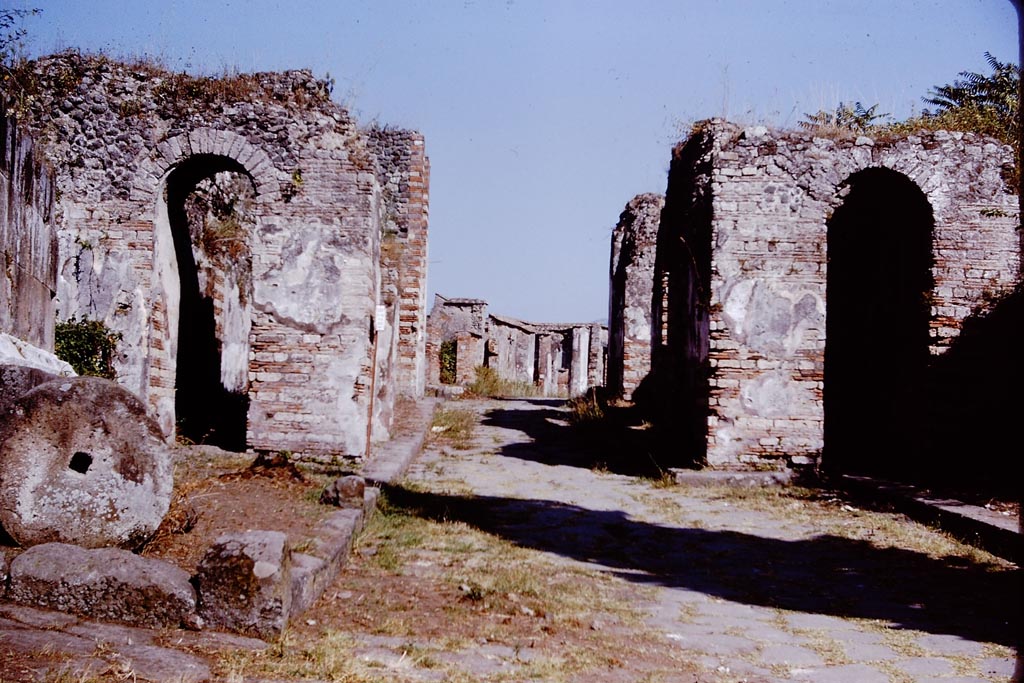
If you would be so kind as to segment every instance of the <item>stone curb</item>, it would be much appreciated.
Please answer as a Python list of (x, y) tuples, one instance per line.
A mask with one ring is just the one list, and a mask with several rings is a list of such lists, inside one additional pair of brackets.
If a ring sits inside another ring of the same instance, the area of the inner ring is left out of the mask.
[(369, 482), (377, 486), (395, 483), (404, 475), (413, 459), (420, 453), (426, 438), (428, 428), (436, 408), (444, 400), (436, 398), (424, 398), (416, 401), (416, 413), (412, 418), (415, 422), (415, 427), (410, 426), (406, 433), (378, 446), (377, 451), (366, 464), (361, 475)]
[(1019, 564), (1024, 557), (1024, 540), (1021, 536), (1017, 518), (1002, 516), (983, 507), (948, 498), (930, 498), (911, 486), (864, 476), (842, 475), (838, 482), (843, 489), (849, 492), (886, 501), (915, 520), (938, 527), (966, 543)]
[(366, 488), (364, 495), (364, 505), (362, 509), (344, 509), (334, 512), (316, 526), (311, 549), (307, 552), (293, 552), (290, 579), (291, 603), (291, 616), (297, 616), (306, 610), (317, 600), (346, 564), (356, 538), (372, 515), (379, 497), (379, 488)]
[[(347, 562), (356, 538), (376, 509), (380, 494), (379, 488), (367, 486), (364, 492), (362, 508), (344, 508), (333, 511), (315, 527), (312, 536), (302, 544), (310, 546), (303, 551), (291, 551), (289, 570), (282, 573), (281, 581), (287, 582), (285, 588), (291, 599), (285, 617), (286, 621), (298, 616), (311, 606), (338, 575)], [(417, 402), (412, 424), (407, 426), (402, 436), (380, 445), (377, 453), (367, 465), (363, 478), (377, 482), (392, 482), (401, 477), (422, 448), (437, 400), (425, 399)], [(0, 550), (0, 598), (6, 601), (9, 585), (10, 558)], [(179, 623), (167, 623), (166, 627), (177, 628)]]

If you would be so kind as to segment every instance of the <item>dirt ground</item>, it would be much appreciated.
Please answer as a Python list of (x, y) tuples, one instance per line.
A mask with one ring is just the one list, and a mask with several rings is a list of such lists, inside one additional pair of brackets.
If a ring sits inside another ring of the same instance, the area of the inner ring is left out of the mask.
[[(446, 426), (435, 431), (409, 480), (384, 492), (380, 508), (359, 538), (348, 565), (320, 599), (276, 641), (258, 647), (225, 639), (196, 639), (176, 630), (156, 634), (157, 643), (205, 658), (216, 680), (243, 682), (295, 681), (496, 683), (506, 681), (716, 683), (742, 681), (807, 680), (779, 667), (761, 669), (750, 653), (727, 654), (717, 666), (664, 635), (706, 633), (730, 601), (770, 608), (774, 621), (758, 622), (759, 632), (774, 629), (794, 643), (810, 638), (810, 631), (790, 628), (785, 622), (820, 591), (824, 613), (846, 600), (849, 622), (901, 656), (921, 659), (928, 632), (960, 633), (987, 642), (977, 661), (1008, 656), (996, 627), (1011, 565), (958, 545), (886, 511), (863, 509), (829, 491), (681, 492), (657, 476), (616, 474), (622, 463), (581, 455), (559, 409), (496, 404), (470, 409), (462, 433)], [(316, 522), (334, 509), (318, 504), (321, 489), (340, 473), (252, 465), (252, 457), (199, 446), (177, 451), (176, 496), (164, 525), (142, 554), (171, 561), (191, 572), (220, 533), (255, 528), (284, 531), (294, 546), (303, 544)], [(43, 650), (15, 656), (0, 647), (0, 683), (25, 680), (70, 681), (142, 680), (124, 663), (107, 657), (98, 641), (96, 657), (109, 664), (86, 672), (52, 667), (60, 653)], [(717, 597), (705, 606), (686, 603), (668, 605), (652, 626), (664, 586), (699, 587), (688, 594)], [(825, 631), (814, 634), (813, 647), (831, 666), (854, 665)], [(716, 644), (734, 642), (753, 621), (724, 612)], [(581, 500), (557, 503), (545, 499), (571, 479), (581, 482)], [(941, 599), (955, 615), (923, 618), (919, 604)], [(858, 614), (865, 576), (868, 580), (878, 614)], [(882, 602), (889, 591), (915, 603), (899, 612)], [(908, 683), (919, 679), (879, 665), (892, 683)], [(776, 541), (750, 535), (770, 517)], [(802, 529), (829, 543), (785, 540)], [(741, 523), (742, 533), (715, 529), (718, 519)], [(596, 487), (609, 485), (608, 510), (600, 508)], [(804, 585), (807, 573), (832, 577), (825, 584)], [(643, 519), (618, 513), (627, 507), (647, 510)], [(908, 628), (893, 629), (881, 622), (898, 618)], [(791, 544), (808, 554), (794, 563)], [(965, 672), (975, 665), (965, 659), (954, 663)], [(973, 586), (973, 596), (955, 595), (965, 585)], [(762, 659), (773, 645), (760, 643), (757, 651)], [(849, 578), (835, 581), (836, 566)], [(527, 479), (527, 466), (542, 479)], [(42, 679), (32, 673), (48, 667)]]

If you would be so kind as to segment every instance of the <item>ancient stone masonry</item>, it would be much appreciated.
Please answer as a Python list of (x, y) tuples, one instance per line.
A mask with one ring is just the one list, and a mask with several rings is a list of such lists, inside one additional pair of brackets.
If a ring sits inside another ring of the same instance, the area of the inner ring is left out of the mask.
[(929, 373), (956, 341), (966, 318), (980, 315), (1012, 291), (1021, 273), (1018, 201), (1009, 183), (1013, 149), (970, 133), (930, 132), (887, 140), (866, 138), (820, 139), (806, 133), (781, 133), (711, 121), (674, 149), (656, 257), (652, 385), (658, 389), (661, 425), (672, 434), (676, 458), (721, 467), (780, 467), (821, 464), (851, 470), (875, 463), (924, 462), (913, 457), (932, 403), (941, 400), (928, 386)]
[[(475, 368), (485, 365), (485, 339), (487, 324), (487, 302), (477, 299), (447, 298), (435, 293), (435, 300), (427, 322), (427, 338), (426, 351), (428, 363), (427, 383), (432, 386), (448, 382), (455, 384), (467, 384), (473, 380)], [(452, 352), (455, 356), (454, 367), (450, 377), (442, 377), (442, 356)]]
[[(346, 110), (330, 100), (329, 86), (306, 71), (243, 75), (214, 79), (167, 73), (147, 63), (123, 64), (67, 52), (34, 62), (39, 88), (26, 119), (57, 170), (59, 273), (56, 289), (59, 316), (101, 320), (123, 337), (115, 364), (120, 382), (147, 401), (167, 437), (174, 433), (228, 447), (287, 451), (312, 459), (364, 453), (374, 333), (378, 339), (376, 434), (386, 437), (395, 393), (420, 391), (422, 385), (428, 167), (422, 136), (408, 131), (360, 131)], [(384, 328), (375, 330), (376, 307), (385, 306)]]
[(395, 383), (399, 390), (418, 396), (423, 394), (425, 384), (426, 306), (429, 164), (425, 151), (424, 138), (417, 132), (386, 128), (371, 128), (366, 132), (368, 144), (376, 159), (378, 177), (381, 187), (382, 256), (385, 298), (395, 297), (398, 321), (397, 365)]
[(53, 298), (56, 292), (57, 270), (56, 236), (53, 224), (54, 192), (53, 171), (43, 160), (30, 139), (21, 132), (0, 101), (0, 248), (3, 254), (4, 266), (0, 282), (0, 331), (44, 350), (53, 351), (54, 335)]
[(635, 197), (626, 205), (612, 234), (608, 355), (608, 388), (615, 395), (630, 401), (633, 392), (650, 371), (651, 343), (653, 321), (651, 317), (655, 258), (658, 228), (665, 197), (655, 194), (643, 194)]
[(450, 381), (455, 384), (468, 384), (474, 380), (476, 367), (491, 367), (502, 379), (536, 387), (540, 394), (546, 396), (577, 396), (591, 387), (604, 385), (608, 337), (607, 327), (592, 323), (533, 323), (488, 313), (484, 300), (448, 298), (435, 294), (435, 301), (427, 323), (428, 386), (443, 384), (442, 363), (446, 353), (455, 355), (455, 371)]

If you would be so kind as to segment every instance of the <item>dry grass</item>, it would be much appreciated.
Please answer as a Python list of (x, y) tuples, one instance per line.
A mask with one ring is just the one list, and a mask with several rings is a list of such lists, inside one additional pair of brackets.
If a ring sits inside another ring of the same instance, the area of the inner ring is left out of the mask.
[(490, 367), (476, 367), (475, 372), (475, 379), (465, 388), (469, 394), (482, 397), (529, 397), (538, 395), (538, 387), (530, 382), (511, 380), (502, 377)]
[[(638, 603), (649, 597), (645, 590), (608, 576), (559, 562), (459, 522), (427, 519), (416, 510), (398, 507), (385, 499), (359, 539), (349, 567), (334, 588), (295, 627), (264, 653), (226, 653), (217, 661), (215, 673), (223, 680), (247, 680), (251, 678), (308, 679), (351, 682), (423, 680), (420, 672), (433, 669), (452, 682), (627, 680), (670, 681), (685, 663), (675, 659), (659, 638), (643, 628)], [(476, 651), (485, 646), (494, 648), (505, 661), (481, 672), (461, 665), (466, 657), (486, 662)]]
[(441, 408), (435, 414), (431, 424), (430, 432), (436, 440), (450, 445), (458, 450), (466, 450), (472, 447), (472, 440), (475, 428), (478, 423), (478, 416), (474, 411), (461, 409)]

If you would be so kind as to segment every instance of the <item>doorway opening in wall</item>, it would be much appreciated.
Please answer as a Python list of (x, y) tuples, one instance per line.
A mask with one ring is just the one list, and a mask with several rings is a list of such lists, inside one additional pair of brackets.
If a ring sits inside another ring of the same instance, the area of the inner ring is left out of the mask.
[(439, 354), (439, 366), (440, 370), (439, 377), (441, 384), (456, 384), (457, 374), (456, 376), (458, 344), (456, 338), (441, 342)]
[(918, 449), (924, 417), (924, 389), (930, 357), (930, 294), (933, 285), (932, 266), (933, 211), (923, 192), (908, 177), (888, 169), (872, 168), (851, 175), (840, 188), (846, 195), (827, 223), (827, 305), (824, 379), (825, 445), (822, 462), (832, 471), (907, 476), (920, 464)]
[(194, 155), (174, 169), (166, 181), (167, 213), (177, 261), (180, 295), (175, 384), (175, 405), (178, 437), (192, 442), (214, 445), (227, 450), (242, 451), (246, 450), (249, 332), (251, 327), (252, 261), (250, 250), (256, 191), (252, 180), (235, 160), (213, 155)]

